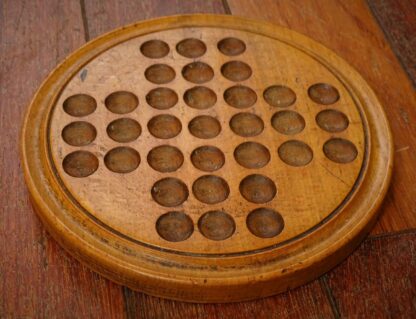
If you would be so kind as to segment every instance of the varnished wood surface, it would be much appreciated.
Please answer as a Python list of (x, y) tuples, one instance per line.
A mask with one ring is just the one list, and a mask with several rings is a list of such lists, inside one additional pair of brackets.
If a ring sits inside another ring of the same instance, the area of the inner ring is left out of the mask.
[[(94, 36), (118, 26), (152, 16), (163, 14), (194, 12), (226, 13), (219, 0), (215, 5), (201, 1), (186, 1), (177, 6), (156, 1), (135, 3), (108, 1), (102, 2), (105, 9), (91, 2), (47, 2), (3, 1), (1, 5), (1, 92), (0, 123), (2, 146), (0, 171), (2, 192), (0, 224), (2, 235), (0, 249), (2, 258), (1, 263), (0, 317), (12, 318), (29, 317), (140, 317), (185, 317), (196, 313), (203, 318), (222, 318), (236, 314), (248, 318), (263, 313), (287, 314), (292, 317), (332, 317), (337, 315), (337, 303), (346, 299), (345, 309), (355, 310), (350, 297), (353, 288), (346, 286), (335, 295), (325, 282), (325, 278), (286, 294), (236, 307), (232, 305), (217, 306), (205, 305), (206, 313), (200, 306), (166, 301), (141, 295), (111, 283), (92, 273), (66, 254), (45, 232), (31, 209), (18, 162), (18, 147), (17, 138), (23, 113), (32, 95), (48, 72), (69, 53), (85, 42), (84, 26), (88, 25), (90, 34)], [(396, 144), (396, 160), (395, 175), (389, 197), (384, 206), (384, 215), (375, 231), (379, 233), (415, 227), (414, 199), (416, 190), (413, 186), (415, 174), (414, 132), (415, 106), (414, 90), (365, 3), (358, 0), (347, 7), (340, 1), (307, 1), (303, 3), (283, 1), (256, 9), (242, 1), (229, 2), (233, 14), (255, 15), (292, 28), (310, 36), (328, 46), (356, 67), (377, 92), (385, 105), (391, 121)], [(387, 301), (401, 303), (399, 311), (405, 315), (413, 305), (395, 294)], [(373, 289), (369, 289), (369, 295), (373, 294), (383, 285), (380, 280)], [(397, 247), (397, 243), (391, 246), (391, 255), (399, 257)], [(381, 308), (385, 317), (391, 316), (389, 309)], [(379, 238), (376, 242), (383, 246), (385, 238)], [(365, 285), (366, 278), (364, 274), (360, 285)], [(390, 263), (384, 273), (389, 276)], [(410, 249), (404, 249), (402, 253), (409, 253)], [(325, 14), (325, 18), (316, 18)]]

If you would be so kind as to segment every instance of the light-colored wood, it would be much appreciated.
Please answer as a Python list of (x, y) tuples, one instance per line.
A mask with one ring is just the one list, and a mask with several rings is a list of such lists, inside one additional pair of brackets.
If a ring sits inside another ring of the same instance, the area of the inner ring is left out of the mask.
[[(114, 280), (151, 294), (175, 299), (204, 302), (245, 300), (277, 293), (310, 280), (326, 271), (352, 251), (374, 223), (377, 209), (383, 199), (390, 179), (392, 160), (391, 136), (383, 110), (374, 94), (358, 74), (336, 55), (315, 42), (291, 31), (255, 21), (222, 16), (194, 15), (153, 20), (114, 31), (88, 44), (72, 55), (50, 75), (36, 95), (27, 113), (22, 136), (22, 155), (27, 183), (39, 215), (60, 243), (91, 267)], [(217, 136), (201, 140), (190, 126), (194, 118), (205, 114), (216, 119), (221, 128)], [(248, 124), (232, 117), (242, 112), (254, 114), (263, 120), (263, 130), (256, 136), (239, 136), (235, 131)], [(172, 125), (162, 127), (178, 130), (168, 140), (155, 137), (153, 117), (167, 114), (178, 119)], [(175, 91), (178, 100), (173, 107), (157, 106), (148, 93), (161, 86)], [(134, 137), (121, 133), (122, 142), (116, 142), (114, 121), (121, 118), (134, 119), (140, 126), (129, 125), (128, 133)], [(242, 40), (244, 51), (232, 56), (224, 50), (233, 42), (221, 40), (232, 37)], [(213, 91), (201, 98), (187, 90), (203, 85)], [(190, 51), (182, 52), (181, 40), (199, 39)], [(269, 97), (277, 85), (291, 88), (271, 101)], [(174, 152), (156, 153), (155, 148), (162, 145), (175, 146)], [(204, 160), (204, 153), (196, 148), (210, 145), (211, 155)], [(147, 51), (145, 45), (155, 40), (165, 42)], [(171, 189), (165, 194), (166, 177), (170, 179)], [(221, 211), (215, 214), (203, 215), (208, 211)], [(207, 64), (188, 66), (195, 61)], [(227, 89), (236, 85), (235, 94)], [(227, 66), (230, 61), (244, 62)], [(155, 53), (159, 58), (145, 57)], [(232, 106), (237, 101), (243, 108)]]
[[(399, 231), (405, 229), (416, 228), (416, 216), (414, 208), (414, 200), (416, 196), (416, 188), (411, 186), (416, 178), (416, 166), (412, 163), (416, 162), (416, 142), (413, 138), (416, 134), (414, 123), (416, 119), (416, 91), (401, 65), (367, 4), (374, 7), (378, 1), (309, 0), (305, 1), (285, 1), (263, 0), (261, 7), (256, 0), (227, 0), (233, 14), (247, 18), (263, 20), (280, 25), (301, 33), (321, 43), (338, 54), (357, 70), (374, 91), (385, 109), (394, 136), (395, 155), (393, 180), (390, 189), (382, 206), (379, 220), (371, 233), (376, 234)], [(400, 23), (394, 23), (398, 28), (405, 20), (405, 14), (396, 13), (390, 9), (391, 18), (397, 17)], [(398, 11), (405, 2), (393, 5)], [(388, 2), (383, 1), (383, 8), (388, 8)], [(415, 11), (407, 8), (408, 13)]]

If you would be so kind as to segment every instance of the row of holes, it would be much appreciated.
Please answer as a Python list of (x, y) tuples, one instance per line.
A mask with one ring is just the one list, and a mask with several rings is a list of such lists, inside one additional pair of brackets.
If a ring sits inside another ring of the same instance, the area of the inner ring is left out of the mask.
[[(184, 158), (182, 153), (178, 148), (168, 145), (161, 145), (154, 148), (148, 153), (147, 160), (150, 166), (157, 171), (165, 173), (177, 171), (183, 164)], [(256, 142), (244, 142), (236, 147), (234, 153), (234, 157), (237, 163), (242, 166), (249, 169), (257, 169), (266, 166), (270, 161), (271, 156), (269, 150), (261, 144)], [(104, 162), (107, 168), (116, 173), (129, 173), (135, 170), (139, 166), (141, 159), (139, 153), (134, 149), (130, 147), (116, 147), (107, 152), (104, 158)], [(74, 177), (86, 177), (94, 173), (98, 168), (98, 158), (90, 152), (86, 151), (76, 151), (69, 154), (64, 158), (63, 163), (64, 170), (70, 175)], [(289, 140), (280, 145), (277, 152), (281, 160), (288, 165), (298, 167), (307, 165), (313, 160), (313, 151), (306, 143), (296, 140)], [(225, 157), (223, 153), (219, 148), (210, 145), (206, 145), (197, 148), (191, 154), (190, 159), (194, 166), (200, 170), (207, 172), (212, 172), (221, 168), (225, 162)], [(331, 138), (323, 145), (323, 151), (327, 158), (334, 162), (343, 164), (351, 162), (356, 158), (358, 153), (354, 145), (347, 140), (340, 138)]]
[[(185, 212), (171, 211), (160, 216), (156, 223), (156, 229), (159, 235), (164, 239), (168, 241), (175, 242), (183, 241), (189, 238), (194, 231), (194, 225), (192, 219)], [(219, 241), (230, 238), (236, 232), (236, 225), (232, 216), (223, 211), (209, 211), (201, 216), (198, 221), (198, 228), (201, 234), (205, 237), (212, 240)], [(265, 208), (259, 208), (250, 212), (246, 219), (246, 223), (247, 227), (252, 234), (261, 238), (271, 238), (276, 236), (281, 233), (284, 227), (284, 221), (281, 215), (277, 212), (271, 209)]]
[[(95, 99), (89, 95), (85, 94), (77, 94), (67, 98), (63, 104), (64, 111), (70, 115), (76, 117), (82, 117), (93, 113), (97, 107), (97, 103)], [(131, 112), (136, 109), (139, 103), (137, 96), (130, 92), (124, 91), (118, 91), (109, 95), (105, 100), (105, 106), (112, 112), (118, 114), (126, 114)], [(216, 95), (211, 89), (201, 86), (197, 86), (186, 91), (184, 95), (184, 101), (189, 106), (198, 109), (206, 109), (213, 106), (217, 100)], [(224, 93), (224, 99), (230, 105), (237, 108), (247, 108), (253, 106), (257, 99), (256, 93), (246, 86), (238, 85), (227, 89)], [(290, 88), (279, 85), (275, 85), (266, 89), (263, 95), (266, 102), (270, 105), (276, 107), (287, 107), (293, 105), (296, 99), (296, 95)], [(172, 107), (178, 102), (178, 98), (175, 92), (168, 88), (161, 87), (150, 91), (146, 98), (148, 104), (157, 109), (167, 109)], [(339, 98), (338, 90), (327, 84), (318, 83), (310, 87), (308, 91), (311, 98), (317, 103), (327, 105), (335, 103)]]
[[(194, 59), (200, 57), (206, 53), (207, 47), (203, 41), (195, 38), (189, 38), (181, 41), (176, 45), (176, 51), (181, 55), (185, 57)], [(147, 41), (141, 45), (140, 50), (144, 56), (154, 59), (162, 58), (168, 55), (170, 49), (168, 44), (161, 40), (156, 39)], [(231, 38), (224, 38), (218, 42), (217, 47), (219, 51), (228, 56), (235, 56), (241, 54), (245, 51), (246, 47), (245, 43), (240, 39), (229, 37)]]
[[(97, 132), (94, 126), (88, 122), (84, 121), (74, 121), (65, 126), (62, 132), (62, 136), (65, 142), (73, 146), (85, 146), (93, 142), (97, 136)], [(140, 125), (136, 120), (129, 118), (120, 118), (111, 122), (107, 127), (106, 131), (109, 137), (116, 142), (125, 143), (134, 141), (141, 135), (142, 129)], [(272, 116), (271, 121), (272, 127), (278, 132), (285, 135), (294, 135), (300, 133), (305, 128), (305, 120), (300, 114), (294, 111), (279, 111)], [(149, 121), (147, 126), (150, 133), (155, 137), (163, 139), (168, 139), (176, 136), (182, 131), (182, 125), (179, 119), (174, 116), (167, 114), (162, 114), (154, 117)], [(264, 128), (264, 124), (261, 118), (256, 115), (249, 113), (238, 113), (231, 118), (230, 123), (230, 127), (232, 131), (238, 135), (245, 137), (251, 137), (260, 134)], [(350, 123), (344, 113), (330, 109), (324, 110), (317, 114), (316, 121), (319, 127), (324, 130), (330, 132), (340, 132), (346, 129)], [(208, 116), (198, 116), (189, 122), (188, 127), (191, 134), (199, 138), (212, 138), (217, 136), (221, 130), (221, 125), (215, 118)]]

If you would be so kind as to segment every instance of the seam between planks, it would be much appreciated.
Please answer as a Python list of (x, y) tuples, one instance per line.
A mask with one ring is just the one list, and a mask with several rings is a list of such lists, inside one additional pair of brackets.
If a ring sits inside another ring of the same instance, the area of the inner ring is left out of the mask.
[(390, 36), (384, 27), (379, 15), (371, 2), (371, 0), (366, 0), (365, 3), (378, 25), (384, 36), (384, 37), (390, 48), (399, 62), (402, 68), (407, 76), (410, 80), (414, 87), (416, 88), (416, 81), (410, 73), (402, 58), (396, 48)]
[(392, 232), (382, 233), (374, 235), (370, 235), (365, 239), (363, 243), (366, 241), (382, 239), (383, 238), (389, 238), (400, 237), (415, 234), (416, 236), (416, 228), (409, 228), (411, 229), (406, 229), (398, 231)]
[(228, 15), (232, 15), (232, 13), (229, 5), (227, 0), (222, 0), (222, 4), (224, 8), (224, 12)]
[(338, 319), (341, 318), (339, 308), (335, 297), (332, 292), (331, 288), (329, 287), (327, 274), (324, 274), (323, 276), (319, 278), (319, 281), (322, 289), (323, 289), (329, 303), (334, 316), (334, 318)]
[(85, 42), (88, 42), (90, 39), (90, 34), (89, 30), (87, 17), (85, 5), (85, 0), (80, 0), (81, 15), (84, 29), (84, 34)]
[(128, 319), (133, 319), (138, 318), (138, 316), (136, 310), (136, 297), (135, 292), (130, 289), (130, 288), (123, 286), (122, 287), (122, 292), (123, 296), (124, 306), (126, 317)]

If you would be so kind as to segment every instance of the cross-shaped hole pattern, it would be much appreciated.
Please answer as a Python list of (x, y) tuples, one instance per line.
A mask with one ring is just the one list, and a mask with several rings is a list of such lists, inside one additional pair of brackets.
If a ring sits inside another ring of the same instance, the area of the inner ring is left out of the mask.
[[(165, 176), (153, 182), (153, 186), (147, 190), (154, 201), (166, 210), (156, 221), (155, 230), (160, 237), (167, 241), (175, 243), (191, 239), (196, 228), (207, 240), (224, 241), (232, 237), (238, 229), (233, 213), (210, 205), (222, 203), (232, 194), (227, 179), (215, 174), (230, 160), (235, 162), (228, 164), (248, 170), (237, 186), (241, 197), (256, 206), (246, 213), (246, 228), (257, 238), (272, 238), (278, 236), (288, 224), (282, 214), (271, 207), (262, 206), (279, 196), (279, 180), (263, 172), (259, 173), (255, 170), (270, 167), (272, 158), (276, 157), (291, 169), (298, 169), (309, 165), (317, 152), (322, 152), (327, 159), (340, 165), (354, 161), (358, 153), (356, 146), (344, 136), (336, 136), (348, 129), (350, 121), (347, 115), (337, 109), (337, 103), (343, 99), (337, 88), (328, 83), (311, 83), (306, 92), (300, 92), (286, 84), (275, 82), (261, 88), (254, 88), (246, 81), (254, 76), (258, 67), (244, 60), (245, 55), (255, 49), (249, 43), (234, 37), (219, 38), (213, 48), (202, 40), (190, 37), (177, 42), (175, 46), (159, 39), (150, 39), (140, 45), (141, 59), (147, 59), (151, 62), (143, 71), (144, 79), (156, 86), (147, 92), (143, 101), (127, 88), (108, 93), (104, 101), (105, 109), (115, 115), (102, 132), (91, 121), (100, 103), (94, 95), (78, 92), (66, 98), (60, 107), (72, 118), (62, 130), (62, 140), (69, 145), (79, 148), (65, 155), (62, 161), (63, 170), (70, 176), (76, 178), (92, 178), (99, 167), (100, 161), (95, 153), (81, 148), (94, 143), (98, 135), (105, 134), (118, 145), (107, 151), (102, 162), (111, 174), (132, 174), (145, 160), (152, 169)], [(229, 132), (246, 139), (232, 150), (224, 149), (221, 144), (209, 143), (225, 130), (224, 121), (220, 122), (215, 116), (202, 113), (223, 102), (223, 107), (233, 108), (236, 112), (226, 120)], [(320, 142), (320, 147), (311, 147), (301, 134), (308, 125), (332, 134), (329, 138)], [(175, 146), (171, 143), (185, 128), (194, 139), (202, 141), (202, 145), (185, 154), (180, 146)], [(184, 181), (169, 174), (178, 170), (188, 161), (204, 174), (192, 181)], [(188, 200), (191, 195), (201, 203), (201, 213), (199, 219), (194, 221), (183, 209), (174, 210)], [(304, 102), (305, 95), (320, 109), (313, 122), (293, 106)], [(160, 141), (145, 154), (141, 149), (129, 145), (140, 137), (146, 128), (151, 138)], [(185, 123), (181, 116), (170, 111), (180, 103), (201, 113)], [(262, 143), (261, 138), (263, 134), (279, 134), (286, 137), (275, 150)], [(203, 59), (207, 52), (214, 49), (224, 56), (225, 62), (218, 68)], [(130, 116), (140, 108), (152, 107), (156, 112), (146, 123)], [(172, 51), (189, 60), (179, 71), (165, 59)], [(191, 85), (182, 94), (170, 85), (179, 75)], [(222, 89), (222, 96), (210, 86), (220, 76), (232, 84)], [(267, 106), (273, 111), (268, 118), (255, 109)]]

